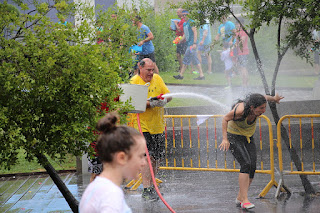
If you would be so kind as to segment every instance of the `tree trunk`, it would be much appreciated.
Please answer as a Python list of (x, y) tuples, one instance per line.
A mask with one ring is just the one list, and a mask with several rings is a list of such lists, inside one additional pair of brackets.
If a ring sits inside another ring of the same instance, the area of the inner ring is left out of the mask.
[[(268, 96), (270, 93), (267, 81), (266, 80), (264, 72), (263, 72), (261, 60), (258, 53), (255, 42), (254, 38), (254, 34), (255, 30), (251, 28), (251, 30), (248, 36), (249, 36), (253, 51), (256, 61), (257, 65), (262, 81), (265, 91), (265, 92)], [(287, 132), (287, 131), (283, 125), (281, 127), (281, 137), (282, 139), (285, 143), (289, 151), (290, 155), (290, 157), (294, 163), (298, 171), (301, 171), (301, 162), (299, 157), (296, 152), (296, 150), (292, 147), (290, 150), (289, 138)], [(302, 184), (305, 190), (306, 194), (315, 194), (315, 191), (311, 184), (306, 175), (300, 175), (300, 178), (302, 182)], [(272, 89), (271, 87), (272, 93), (272, 95), (275, 95), (275, 86), (277, 75), (283, 55), (277, 55), (279, 56), (277, 63), (275, 71), (273, 76)], [(277, 125), (280, 119), (277, 111), (276, 104), (277, 103), (271, 102), (270, 101), (269, 105), (275, 122)]]
[(249, 34), (248, 35), (249, 38), (251, 43), (252, 48), (255, 58), (258, 70), (265, 90), (265, 92), (268, 96), (270, 93), (268, 85), (264, 72), (262, 68), (262, 63), (260, 58), (258, 52), (255, 41), (254, 36), (255, 30), (253, 29), (251, 29)]
[(40, 164), (45, 168), (47, 172), (50, 176), (66, 200), (71, 209), (74, 213), (78, 213), (78, 207), (79, 203), (78, 202), (73, 195), (66, 186), (64, 182), (62, 181), (60, 177), (56, 171), (49, 162), (47, 158), (42, 154), (37, 153), (36, 156), (37, 157)]

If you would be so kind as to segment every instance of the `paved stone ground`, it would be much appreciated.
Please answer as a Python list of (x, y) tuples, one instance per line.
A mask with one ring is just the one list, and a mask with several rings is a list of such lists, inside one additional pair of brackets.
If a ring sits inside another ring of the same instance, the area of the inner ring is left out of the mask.
[[(164, 194), (165, 199), (176, 212), (191, 213), (208, 213), (223, 212), (227, 213), (242, 212), (247, 212), (235, 206), (235, 200), (238, 188), (237, 183), (238, 173), (200, 172), (173, 171), (163, 171), (164, 178), (161, 180), (165, 180), (160, 189)], [(314, 213), (319, 212), (320, 204), (320, 197), (306, 198), (300, 194), (303, 192), (300, 181), (297, 176), (286, 177), (285, 179), (288, 186), (292, 192), (291, 196), (282, 195), (280, 199), (274, 199), (275, 188), (271, 189), (264, 199), (257, 199), (257, 196), (265, 186), (269, 180), (269, 175), (257, 174), (252, 184), (248, 195), (250, 200), (256, 207), (248, 212), (266, 213), (268, 212), (273, 213), (284, 212), (282, 213), (301, 212), (305, 212)], [(155, 202), (144, 202), (141, 197), (141, 192), (127, 192), (127, 201), (134, 212), (148, 213), (151, 212), (170, 212), (161, 201)], [(311, 177), (311, 178), (316, 189), (319, 190), (319, 177)]]
[[(160, 189), (169, 205), (177, 212), (185, 213), (246, 212), (236, 207), (234, 202), (238, 188), (237, 173), (182, 171), (160, 171), (160, 178), (163, 182)], [(54, 185), (49, 177), (40, 175), (42, 176), (36, 176), (13, 178), (4, 178), (0, 179), (0, 212), (71, 212), (70, 208), (55, 185)], [(292, 192), (291, 196), (283, 194), (280, 199), (274, 199), (275, 189), (273, 187), (263, 199), (255, 199), (269, 181), (269, 175), (257, 174), (250, 188), (249, 195), (249, 199), (257, 206), (251, 212), (289, 213), (294, 212), (300, 212), (315, 213), (320, 212), (320, 196), (307, 197), (303, 196), (303, 190), (300, 179), (297, 175), (285, 176), (285, 184)], [(190, 87), (169, 85), (169, 88), (172, 93), (189, 92), (206, 95), (227, 105), (232, 102), (249, 91), (242, 91), (238, 88), (233, 88), (229, 91), (219, 87), (206, 87), (194, 86)], [(141, 188), (135, 191), (125, 190), (127, 203), (132, 208), (133, 212), (144, 213), (153, 213), (170, 212), (161, 201), (155, 202), (144, 202), (141, 197)], [(89, 175), (77, 175), (72, 173), (61, 175), (64, 181), (76, 199), (80, 200), (81, 196), (89, 181)], [(277, 91), (281, 95), (285, 96), (287, 101), (296, 100), (313, 100), (313, 94), (312, 90), (302, 90), (282, 89)], [(319, 191), (320, 180), (319, 176), (308, 176), (317, 191)], [(250, 88), (249, 92), (258, 92), (263, 93), (262, 88)], [(278, 174), (275, 180), (279, 180)]]
[[(160, 171), (159, 177), (163, 182), (159, 187), (166, 201), (176, 212), (187, 213), (208, 213), (223, 212), (227, 213), (242, 212), (247, 212), (235, 206), (234, 202), (237, 190), (237, 173), (233, 173), (184, 171)], [(0, 207), (1, 212), (52, 212), (56, 213), (65, 212), (71, 212), (70, 208), (55, 185), (54, 185), (49, 177), (45, 175), (28, 177), (2, 178), (0, 181)], [(285, 184), (293, 191), (290, 197), (283, 194), (280, 199), (274, 199), (275, 188), (271, 189), (264, 199), (256, 199), (257, 196), (269, 181), (269, 175), (257, 174), (253, 182), (249, 192), (249, 199), (257, 206), (249, 212), (277, 213), (280, 212), (284, 213), (299, 212), (318, 213), (320, 208), (320, 197), (316, 196), (312, 197), (306, 197), (302, 196), (303, 189), (298, 176), (285, 176)], [(146, 202), (141, 199), (141, 187), (134, 191), (125, 190), (127, 203), (132, 208), (133, 212), (142, 213), (153, 213), (170, 212), (161, 201), (153, 202)], [(74, 173), (61, 175), (67, 186), (78, 201), (89, 181), (89, 175), (77, 175)], [(309, 178), (317, 191), (319, 190), (320, 179), (316, 175)], [(7, 192), (11, 192), (9, 197)]]

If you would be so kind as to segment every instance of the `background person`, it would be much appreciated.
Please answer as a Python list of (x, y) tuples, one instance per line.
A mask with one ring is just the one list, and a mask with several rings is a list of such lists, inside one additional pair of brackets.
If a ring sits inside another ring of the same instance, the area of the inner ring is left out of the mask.
[(312, 49), (314, 53), (314, 72), (315, 74), (319, 74), (320, 73), (319, 56), (320, 40), (320, 31), (314, 30), (313, 29), (312, 36), (312, 37), (314, 41), (314, 47)]
[(132, 212), (124, 200), (124, 194), (120, 186), (125, 179), (136, 179), (141, 170), (146, 163), (145, 154), (145, 147), (146, 143), (144, 137), (139, 132), (132, 128), (127, 126), (117, 126), (116, 123), (119, 117), (114, 113), (110, 113), (98, 121), (96, 129), (102, 132), (97, 141), (97, 150), (100, 158), (103, 163), (103, 172), (98, 176), (88, 185), (83, 194), (79, 206), (79, 212), (84, 213), (108, 212), (112, 213), (119, 212)]
[[(165, 137), (164, 132), (165, 128), (164, 123), (164, 107), (167, 102), (171, 101), (171, 96), (162, 100), (148, 100), (146, 104), (146, 111), (139, 114), (140, 119), (141, 129), (145, 138), (147, 142), (147, 146), (148, 150), (151, 160), (154, 174), (157, 174), (160, 161), (163, 157), (165, 153)], [(142, 60), (138, 63), (139, 69), (139, 73), (131, 78), (130, 81), (131, 84), (148, 85), (148, 98), (157, 96), (161, 94), (166, 94), (170, 92), (163, 80), (158, 74), (154, 74), (154, 64), (151, 59), (146, 58)], [(142, 195), (143, 199), (151, 201), (159, 198), (156, 193), (155, 189), (152, 183), (152, 179), (150, 170), (147, 164), (142, 171), (142, 181), (144, 189)], [(139, 129), (136, 114), (131, 114), (133, 126), (137, 129)]]
[[(154, 46), (152, 42), (152, 41), (154, 38), (154, 36), (148, 26), (144, 25), (141, 21), (141, 17), (139, 16), (135, 16), (133, 20), (133, 25), (137, 26), (139, 30), (138, 40), (139, 40), (138, 46), (142, 46), (142, 50), (137, 56), (137, 62), (140, 61), (145, 58), (150, 58), (154, 63), (155, 70), (153, 71), (158, 74), (159, 74), (159, 71), (157, 66), (156, 63), (154, 51)], [(135, 74), (138, 72), (137, 69), (138, 68), (136, 64), (135, 69), (136, 70)]]
[[(249, 51), (248, 44), (248, 36), (243, 29), (242, 29), (240, 24), (238, 22), (237, 26), (236, 37), (236, 43), (237, 61), (238, 68), (239, 68), (242, 80), (242, 85), (244, 89), (247, 89), (248, 85), (248, 72), (247, 68)], [(238, 18), (238, 19), (243, 26), (244, 24), (244, 19), (241, 17)]]
[[(178, 8), (177, 11), (177, 16), (179, 17), (180, 21), (174, 21), (175, 27), (176, 25), (176, 30), (171, 29), (171, 26), (170, 29), (176, 32), (176, 37), (180, 37), (179, 36), (183, 37), (184, 33), (183, 28), (183, 24), (185, 21), (185, 20), (182, 14), (183, 9), (182, 8)], [(177, 45), (176, 51), (177, 59), (179, 63), (179, 68), (178, 70), (179, 72), (183, 64), (182, 61), (182, 56), (185, 52), (187, 47), (187, 43), (184, 41), (182, 42), (177, 44), (176, 47)]]
[(234, 39), (236, 31), (236, 28), (234, 23), (230, 21), (227, 20), (227, 16), (223, 16), (222, 19), (222, 24), (219, 25), (218, 32), (217, 36), (215, 37), (215, 41), (217, 41), (221, 38), (223, 42), (224, 43), (228, 43), (230, 48), (234, 43), (235, 39)]
[(199, 30), (198, 49), (198, 57), (201, 65), (202, 63), (202, 55), (204, 55), (206, 57), (208, 66), (208, 74), (212, 74), (212, 61), (210, 51), (210, 46), (212, 41), (211, 38), (211, 32), (209, 20), (206, 20), (206, 24), (200, 26)]
[(228, 85), (224, 88), (227, 89), (231, 88), (231, 82), (232, 74), (233, 70), (232, 69), (233, 65), (232, 58), (230, 55), (230, 51), (231, 51), (228, 43), (224, 43), (223, 45), (224, 49), (221, 53), (221, 58), (220, 56), (221, 61), (223, 61), (225, 66), (225, 70), (224, 70)]
[(236, 200), (236, 205), (246, 209), (250, 209), (256, 207), (248, 199), (248, 189), (254, 177), (256, 166), (257, 155), (256, 152), (256, 148), (253, 137), (256, 129), (256, 124), (257, 118), (265, 112), (267, 101), (272, 101), (278, 103), (283, 97), (277, 94), (274, 96), (264, 95), (253, 93), (255, 94), (249, 94), (244, 100), (240, 100), (233, 106), (231, 111), (224, 116), (222, 122), (222, 130), (223, 138), (222, 142), (219, 146), (220, 150), (226, 151), (229, 149), (240, 165), (239, 182), (239, 191)]
[(183, 25), (184, 33), (184, 35), (180, 41), (182, 43), (185, 39), (187, 43), (187, 47), (183, 60), (183, 65), (180, 71), (180, 75), (172, 76), (176, 79), (181, 80), (185, 77), (183, 75), (187, 67), (187, 65), (189, 65), (192, 63), (197, 66), (198, 69), (200, 74), (199, 77), (193, 79), (196, 80), (205, 80), (205, 77), (202, 71), (202, 68), (199, 60), (197, 56), (197, 30), (195, 26), (192, 25), (194, 25), (194, 21), (188, 17), (189, 12), (185, 10), (185, 11), (182, 12), (183, 16), (186, 21)]

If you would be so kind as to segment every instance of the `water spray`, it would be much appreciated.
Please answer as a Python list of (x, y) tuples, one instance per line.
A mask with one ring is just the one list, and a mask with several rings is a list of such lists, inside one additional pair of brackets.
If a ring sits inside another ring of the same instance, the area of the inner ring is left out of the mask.
[(187, 93), (181, 92), (183, 93), (168, 93), (161, 96), (162, 98), (171, 97), (186, 97), (188, 98), (193, 97), (197, 97), (208, 101), (214, 105), (218, 105), (219, 106), (225, 110), (229, 110), (230, 107), (222, 103), (211, 98), (207, 96), (195, 93)]

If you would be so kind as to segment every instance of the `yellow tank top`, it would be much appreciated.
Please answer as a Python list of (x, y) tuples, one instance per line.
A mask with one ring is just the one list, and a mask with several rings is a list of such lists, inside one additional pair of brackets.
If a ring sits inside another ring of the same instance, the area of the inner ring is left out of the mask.
[(232, 120), (228, 122), (227, 132), (228, 132), (232, 134), (241, 135), (245, 136), (247, 139), (248, 143), (250, 143), (250, 137), (255, 133), (256, 127), (256, 123), (257, 119), (255, 119), (255, 120), (252, 124), (248, 124), (247, 119), (246, 117), (244, 120), (238, 120), (236, 121)]

